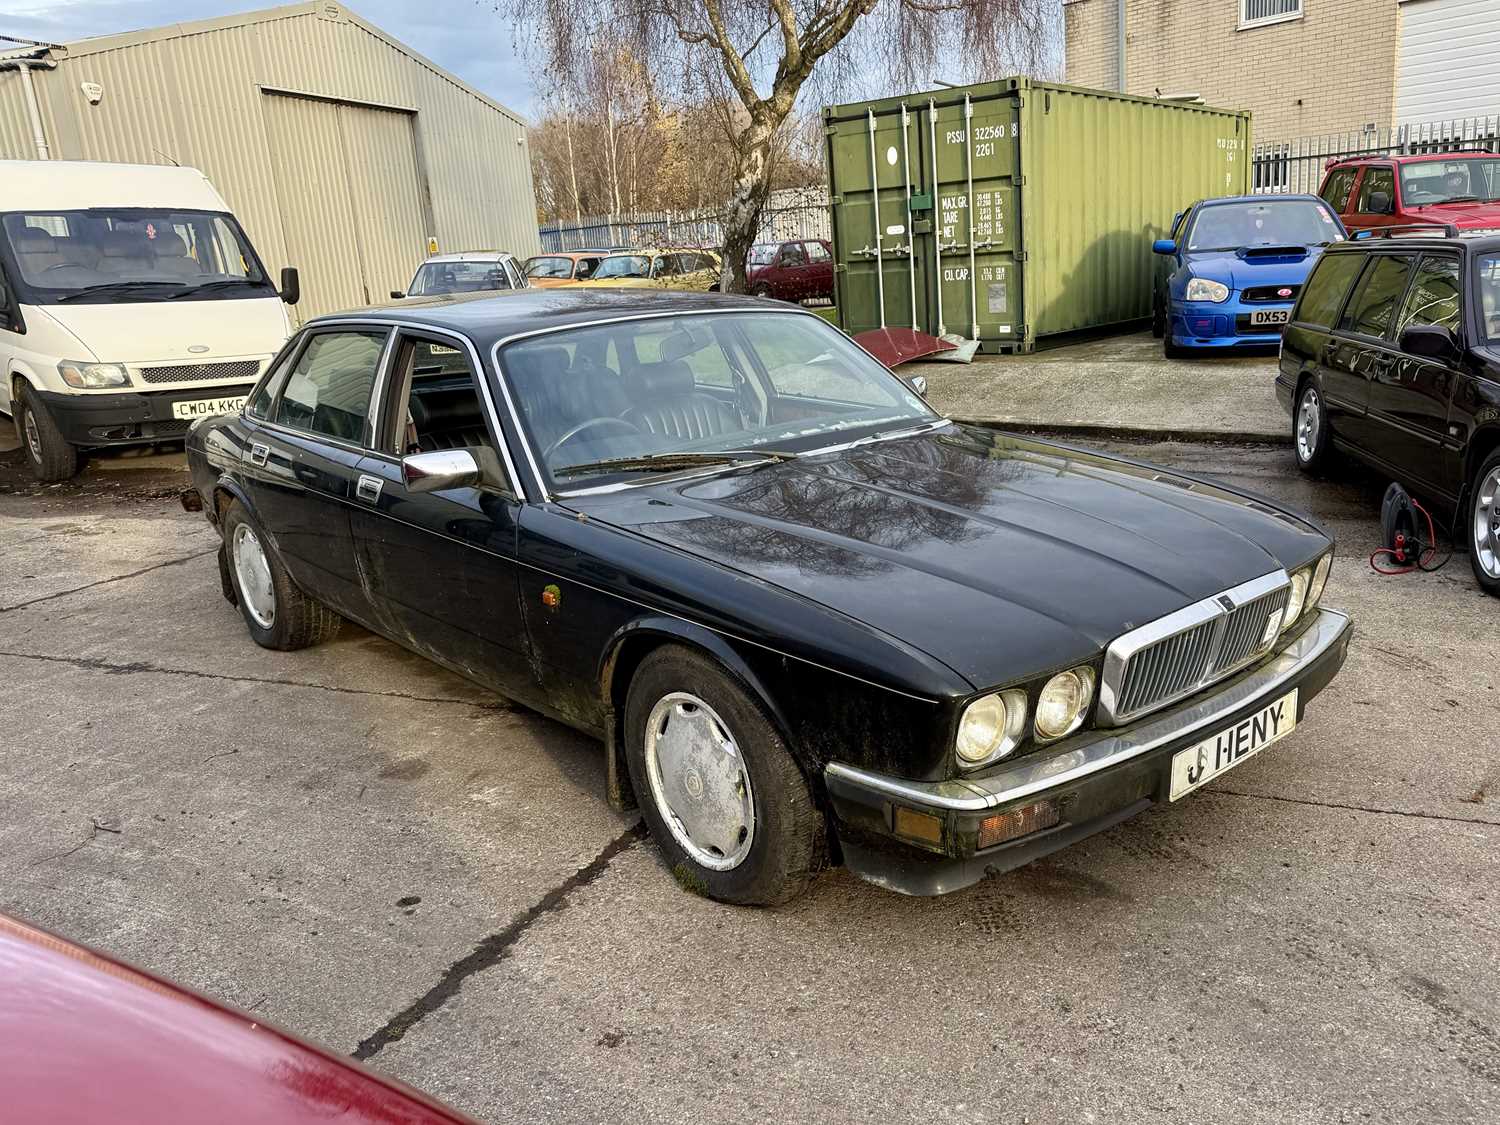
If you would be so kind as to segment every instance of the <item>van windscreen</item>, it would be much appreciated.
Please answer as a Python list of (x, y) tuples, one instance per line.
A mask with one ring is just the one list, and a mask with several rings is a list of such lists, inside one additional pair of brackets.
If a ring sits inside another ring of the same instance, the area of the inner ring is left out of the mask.
[(208, 212), (129, 208), (4, 214), (0, 219), (0, 247), (12, 264), (23, 298), (32, 303), (157, 301), (181, 298), (204, 299), (247, 296), (256, 290), (274, 290), (233, 216)]

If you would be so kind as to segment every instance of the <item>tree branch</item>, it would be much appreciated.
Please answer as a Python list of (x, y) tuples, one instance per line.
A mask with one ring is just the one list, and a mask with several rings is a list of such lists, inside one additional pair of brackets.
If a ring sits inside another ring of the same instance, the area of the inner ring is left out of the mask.
[(714, 36), (715, 42), (724, 61), (727, 77), (747, 109), (754, 113), (762, 101), (741, 56), (732, 45), (722, 17), (719, 0), (704, 0), (704, 9)]

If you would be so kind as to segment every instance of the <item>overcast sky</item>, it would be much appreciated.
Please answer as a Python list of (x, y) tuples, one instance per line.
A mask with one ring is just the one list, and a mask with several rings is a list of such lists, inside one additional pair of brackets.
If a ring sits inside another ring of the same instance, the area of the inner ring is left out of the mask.
[[(510, 28), (487, 5), (471, 0), (358, 0), (345, 6), (503, 104), (528, 115), (532, 108), (531, 82), (513, 50)], [(246, 0), (0, 0), (0, 34), (57, 42), (155, 27), (277, 5)]]

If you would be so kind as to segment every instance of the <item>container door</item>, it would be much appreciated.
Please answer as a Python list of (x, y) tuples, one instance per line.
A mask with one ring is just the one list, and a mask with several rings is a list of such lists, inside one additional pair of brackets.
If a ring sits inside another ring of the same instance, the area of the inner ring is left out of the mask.
[(931, 235), (922, 239), (918, 248), (933, 279), (929, 332), (982, 340), (984, 351), (997, 351), (1022, 339), (1019, 256), (1018, 174), (1019, 124), (1016, 98), (990, 98), (940, 105), (930, 101), (923, 114), (927, 183), (936, 196)]
[(867, 113), (863, 119), (847, 119), (833, 126), (829, 138), (831, 167), (835, 169), (838, 203), (833, 210), (834, 240), (842, 273), (837, 289), (842, 325), (851, 334), (884, 327), (921, 327), (925, 324), (926, 283), (924, 266), (912, 253), (911, 213), (907, 200), (917, 189), (912, 177), (919, 175), (919, 121), (914, 113), (887, 110), (879, 115)]

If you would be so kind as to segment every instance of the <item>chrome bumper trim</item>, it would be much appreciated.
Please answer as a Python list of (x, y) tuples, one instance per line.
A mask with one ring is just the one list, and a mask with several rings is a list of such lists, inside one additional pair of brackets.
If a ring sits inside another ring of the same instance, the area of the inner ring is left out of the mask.
[(1350, 625), (1350, 617), (1337, 611), (1319, 608), (1316, 619), (1290, 643), (1256, 667), (1199, 700), (1169, 713), (1156, 715), (1125, 730), (1106, 734), (1091, 742), (1050, 755), (1030, 755), (997, 772), (984, 777), (933, 782), (909, 781), (867, 771), (834, 760), (825, 767), (825, 774), (888, 796), (947, 811), (976, 812), (991, 808), (1107, 770), (1173, 742), (1210, 729), (1257, 698), (1273, 696), (1340, 642)]

